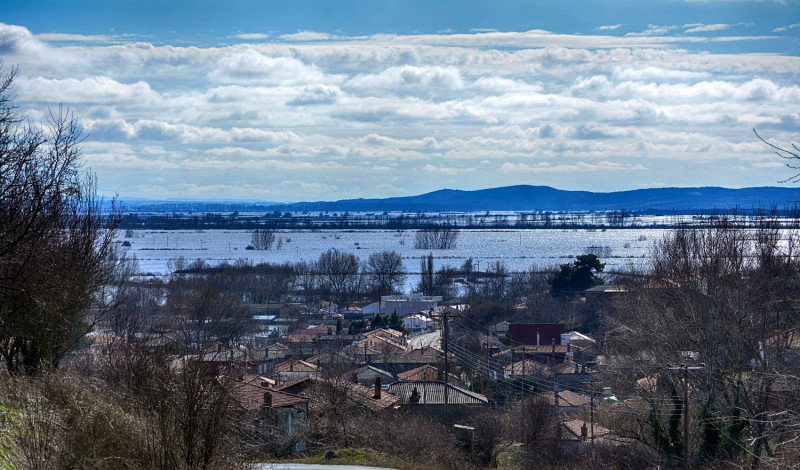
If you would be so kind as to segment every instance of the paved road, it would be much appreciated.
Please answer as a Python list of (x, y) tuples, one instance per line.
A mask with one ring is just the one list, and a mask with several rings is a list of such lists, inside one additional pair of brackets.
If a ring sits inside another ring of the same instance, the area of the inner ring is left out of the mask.
[(276, 463), (268, 463), (266, 464), (257, 464), (255, 468), (259, 470), (395, 470), (385, 468), (361, 466), (339, 465), (326, 465), (304, 464)]
[(433, 332), (419, 335), (413, 337), (408, 339), (409, 349), (419, 349), (424, 347), (429, 346), (439, 347), (440, 339), (440, 333), (438, 330)]

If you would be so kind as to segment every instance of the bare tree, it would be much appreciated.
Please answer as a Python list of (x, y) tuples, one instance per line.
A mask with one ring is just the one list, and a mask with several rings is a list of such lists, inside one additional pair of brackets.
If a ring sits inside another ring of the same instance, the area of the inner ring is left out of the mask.
[[(785, 147), (781, 147), (771, 143), (762, 138), (754, 128), (753, 131), (758, 139), (773, 149), (778, 156), (783, 159), (788, 160), (786, 164), (787, 167), (794, 170), (800, 170), (800, 148), (794, 143), (791, 144), (791, 149)], [(779, 182), (790, 182), (795, 183), (800, 181), (800, 172), (788, 178)]]
[(185, 337), (186, 344), (194, 344), (202, 350), (209, 342), (214, 342), (230, 347), (236, 344), (242, 336), (251, 331), (253, 327), (248, 310), (239, 304), (235, 297), (220, 291), (217, 277), (208, 278), (176, 279), (169, 284), (168, 308), (172, 313)]
[(377, 289), (379, 296), (393, 293), (397, 287), (403, 283), (405, 279), (405, 273), (403, 269), (403, 263), (400, 254), (394, 251), (384, 251), (371, 254), (368, 259), (366, 269), (373, 287)]
[(257, 250), (269, 250), (272, 246), (276, 239), (276, 235), (273, 230), (264, 228), (259, 228), (261, 229), (256, 229), (252, 232), (251, 241), (252, 246)]
[(333, 297), (338, 302), (346, 302), (354, 292), (358, 291), (360, 279), (359, 272), (360, 263), (358, 259), (354, 254), (342, 252), (336, 249), (331, 249), (321, 254), (319, 258), (315, 263), (314, 270), (319, 277), (319, 281), (323, 291), (329, 291)]
[(94, 177), (81, 168), (81, 131), (72, 116), (62, 109), (51, 112), (47, 128), (24, 125), (9, 96), (15, 70), (0, 78), (0, 355), (12, 373), (34, 373), (43, 365), (57, 367), (63, 357), (94, 325), (105, 310), (89, 310), (97, 299), (97, 288), (111, 281), (114, 264), (108, 261), (115, 229), (120, 220), (120, 213), (112, 207), (111, 214), (103, 214), (102, 201), (97, 197)]
[[(797, 388), (800, 366), (791, 349), (800, 320), (797, 295), (800, 266), (797, 250), (800, 244), (795, 230), (782, 228), (776, 216), (762, 218), (753, 229), (736, 217), (721, 218), (710, 228), (682, 227), (670, 233), (655, 246), (651, 271), (619, 301), (616, 323), (623, 326), (606, 343), (607, 356), (620, 367), (607, 369), (619, 375), (620, 394), (637, 396), (642, 406), (633, 410), (640, 419), (638, 436), (668, 455), (683, 457), (686, 451), (691, 462), (708, 463), (713, 461), (748, 460), (752, 467), (769, 464), (779, 457), (779, 451), (790, 452), (800, 426), (800, 411), (795, 400), (783, 400), (784, 391)], [(686, 408), (691, 424), (689, 437), (675, 424), (684, 418), (674, 412), (678, 406)], [(634, 379), (641, 379), (637, 386), (631, 386)], [(671, 371), (669, 364), (681, 367)], [(629, 415), (626, 422), (637, 422)], [(683, 395), (691, 398), (686, 404)]]
[(454, 249), (455, 247), (459, 232), (456, 228), (449, 224), (443, 224), (419, 230), (415, 233), (415, 249)]

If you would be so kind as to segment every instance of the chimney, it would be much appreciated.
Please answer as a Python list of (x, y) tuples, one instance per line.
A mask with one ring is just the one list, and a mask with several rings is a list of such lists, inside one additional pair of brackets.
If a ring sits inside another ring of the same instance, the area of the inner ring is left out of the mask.
[(269, 408), (273, 407), (272, 406), (272, 393), (268, 391), (264, 393), (264, 405)]
[(420, 398), (420, 394), (415, 386), (412, 390), (409, 400), (410, 403), (415, 403), (413, 404), (419, 403)]
[(375, 378), (374, 389), (375, 387), (373, 398), (376, 399), (381, 399), (382, 385), (380, 376), (376, 377)]
[[(358, 374), (357, 372), (353, 372), (351, 375), (351, 381), (356, 384), (359, 382), (358, 378)], [(576, 371), (577, 373), (577, 370)]]

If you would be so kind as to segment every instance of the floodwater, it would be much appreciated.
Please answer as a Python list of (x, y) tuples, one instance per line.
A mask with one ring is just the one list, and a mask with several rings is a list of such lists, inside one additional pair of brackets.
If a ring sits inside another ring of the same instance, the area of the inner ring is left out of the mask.
[(421, 259), (433, 253), (435, 270), (442, 266), (459, 267), (470, 257), (475, 271), (485, 271), (499, 260), (511, 272), (548, 268), (572, 261), (575, 256), (590, 252), (597, 254), (606, 265), (606, 270), (627, 270), (645, 263), (654, 242), (664, 235), (664, 229), (641, 228), (596, 230), (573, 229), (483, 230), (460, 230), (454, 250), (422, 250), (414, 248), (414, 231), (371, 230), (349, 231), (333, 230), (276, 232), (280, 242), (276, 242), (270, 250), (246, 250), (251, 240), (251, 233), (245, 230), (208, 230), (200, 231), (180, 230), (164, 231), (136, 230), (129, 239), (120, 233), (117, 242), (129, 242), (128, 253), (136, 256), (141, 272), (161, 276), (168, 274), (170, 260), (182, 257), (188, 262), (201, 258), (211, 266), (226, 262), (232, 264), (241, 258), (255, 263), (262, 262), (279, 263), (317, 260), (324, 251), (332, 248), (354, 254), (365, 262), (370, 254), (386, 250), (393, 250), (401, 254), (407, 273), (419, 273)]

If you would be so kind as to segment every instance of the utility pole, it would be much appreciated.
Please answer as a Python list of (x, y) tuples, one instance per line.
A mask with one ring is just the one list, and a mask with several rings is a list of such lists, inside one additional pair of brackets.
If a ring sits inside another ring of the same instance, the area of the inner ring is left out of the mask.
[(449, 363), (448, 358), (449, 330), (449, 326), (448, 322), (449, 318), (457, 317), (461, 316), (455, 311), (448, 307), (442, 309), (441, 313), (430, 315), (433, 317), (437, 317), (442, 319), (443, 337), (442, 341), (443, 345), (444, 359), (444, 382), (445, 386), (444, 397), (444, 416), (445, 426), (448, 426), (449, 420), (448, 412), (449, 400)]
[(584, 384), (588, 384), (588, 391), (590, 395), (590, 437), (591, 459), (591, 468), (594, 468), (595, 456), (595, 445), (594, 422), (594, 386), (593, 388), (594, 380), (581, 382)]
[(667, 370), (673, 371), (674, 370), (683, 370), (684, 393), (683, 416), (684, 451), (683, 460), (683, 469), (688, 470), (689, 466), (689, 450), (688, 427), (688, 374), (689, 370), (703, 370), (705, 366), (704, 362), (699, 366), (689, 367), (684, 363), (680, 363), (677, 368), (668, 365)]

